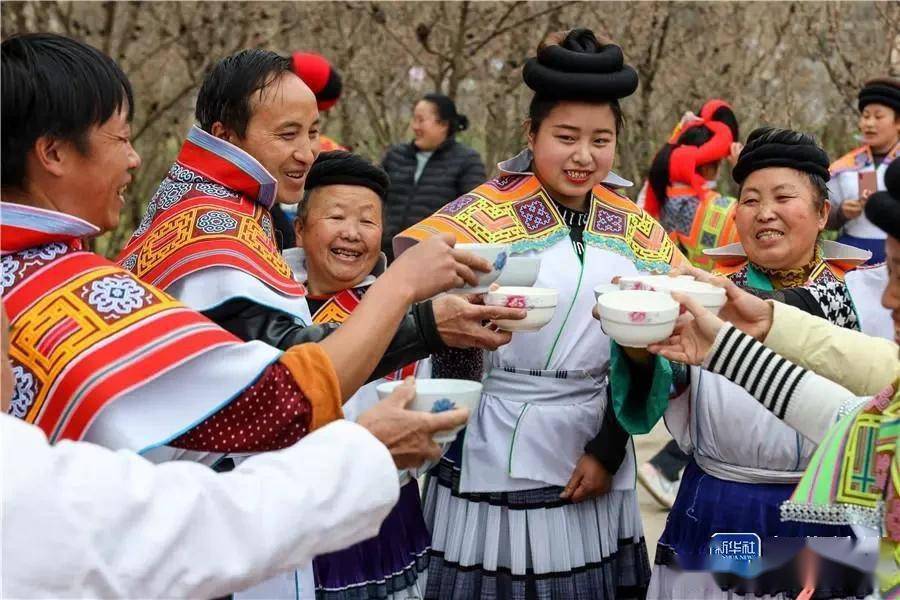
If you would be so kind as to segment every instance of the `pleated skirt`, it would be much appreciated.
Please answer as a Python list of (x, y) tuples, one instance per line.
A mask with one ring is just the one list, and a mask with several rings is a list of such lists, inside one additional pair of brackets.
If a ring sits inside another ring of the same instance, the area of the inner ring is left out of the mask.
[[(803, 589), (804, 578), (795, 558), (804, 547), (808, 537), (853, 537), (852, 528), (846, 527), (781, 521), (780, 505), (791, 496), (794, 486), (790, 484), (748, 484), (720, 479), (705, 472), (692, 460), (685, 469), (674, 505), (668, 516), (665, 529), (659, 541), (648, 598), (663, 600), (733, 598), (783, 599), (794, 598)], [(714, 533), (756, 533), (761, 539), (762, 561), (751, 578), (735, 572), (705, 572), (711, 538)], [(822, 559), (814, 598), (864, 598), (873, 590), (868, 574), (844, 564)]]
[(459, 447), (454, 447), (429, 474), (424, 503), (425, 520), (432, 534), (429, 565), (424, 578), (425, 598), (445, 600), (480, 599), (495, 600), (584, 600), (644, 598), (649, 580), (650, 569), (635, 491), (613, 491), (599, 498), (575, 504), (558, 498), (563, 488), (554, 486), (530, 490), (500, 493), (459, 494)]
[(377, 536), (340, 551), (319, 556), (313, 561), (317, 600), (395, 600), (422, 597), (418, 581), (419, 575), (427, 566), (430, 537), (424, 521), (417, 480), (413, 480), (402, 486), (398, 502), (385, 520)]

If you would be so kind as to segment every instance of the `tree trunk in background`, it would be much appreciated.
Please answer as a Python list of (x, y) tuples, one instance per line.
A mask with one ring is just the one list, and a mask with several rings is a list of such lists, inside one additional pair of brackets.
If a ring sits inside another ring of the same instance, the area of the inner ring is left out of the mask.
[[(53, 31), (80, 38), (113, 55), (131, 79), (135, 89), (135, 146), (145, 162), (131, 186), (119, 229), (95, 241), (94, 248), (113, 258), (129, 237), (193, 121), (193, 104), (203, 76), (215, 61), (242, 48), (258, 46), (286, 54), (299, 50), (322, 52), (338, 66), (344, 81), (344, 97), (325, 119), (326, 132), (363, 155), (379, 161), (388, 144), (406, 141), (413, 102), (427, 92), (441, 90), (453, 97), (472, 125), (459, 139), (480, 151), (490, 173), (497, 162), (520, 150), (524, 142), (522, 128), (531, 94), (521, 82), (521, 65), (548, 31), (586, 25), (618, 42), (642, 79), (636, 94), (622, 102), (627, 124), (618, 147), (617, 171), (640, 186), (653, 156), (682, 114), (714, 96), (731, 101), (740, 120), (742, 137), (760, 125), (790, 126), (817, 135), (834, 159), (856, 145), (856, 92), (866, 79), (881, 75), (900, 75), (900, 2), (687, 3), (479, 2), (307, 2), (299, 3), (225, 2), (5, 2), (0, 4), (2, 36), (31, 31)], [(728, 172), (723, 168), (720, 184), (729, 190)]]

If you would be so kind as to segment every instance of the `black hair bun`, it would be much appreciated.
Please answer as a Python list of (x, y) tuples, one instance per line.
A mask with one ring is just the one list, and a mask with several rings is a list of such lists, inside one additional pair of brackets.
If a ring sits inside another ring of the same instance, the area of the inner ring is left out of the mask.
[(739, 185), (754, 171), (769, 167), (787, 167), (818, 176), (826, 181), (830, 179), (829, 166), (830, 162), (827, 154), (817, 143), (813, 137), (797, 131), (767, 127), (761, 127), (751, 132), (735, 166), (732, 171), (733, 178)]
[(456, 119), (456, 131), (464, 131), (468, 129), (470, 123), (468, 117), (463, 114), (457, 114)]
[(523, 69), (523, 78), (527, 86), (543, 97), (577, 100), (615, 100), (629, 96), (638, 88), (638, 76), (635, 70), (624, 63), (624, 56), (620, 47), (614, 44), (601, 44), (590, 29), (581, 28), (572, 30), (560, 44), (547, 45), (539, 50), (536, 57), (527, 60)]

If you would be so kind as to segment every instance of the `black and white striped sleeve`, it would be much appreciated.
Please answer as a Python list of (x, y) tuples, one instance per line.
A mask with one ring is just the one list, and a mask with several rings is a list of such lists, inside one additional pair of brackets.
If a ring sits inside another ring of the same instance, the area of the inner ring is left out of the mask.
[(817, 443), (822, 439), (830, 426), (851, 408), (859, 405), (864, 401), (839, 385), (785, 359), (750, 336), (743, 333), (730, 324), (726, 324), (719, 332), (703, 364), (706, 369), (723, 376), (746, 390), (771, 412), (811, 440)]

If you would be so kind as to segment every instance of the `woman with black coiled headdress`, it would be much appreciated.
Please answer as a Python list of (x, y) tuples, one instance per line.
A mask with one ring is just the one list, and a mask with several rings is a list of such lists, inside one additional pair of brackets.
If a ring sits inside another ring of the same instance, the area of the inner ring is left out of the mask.
[(553, 320), (539, 331), (515, 333), (510, 343), (491, 354), (485, 370), (479, 353), (456, 365), (435, 361), (435, 376), (461, 376), (463, 366), (470, 377), (485, 381), (482, 399), (466, 430), (431, 474), (425, 497), (426, 520), (433, 535), (426, 589), (426, 598), (595, 599), (643, 598), (650, 576), (635, 490), (634, 448), (608, 408), (608, 394), (629, 395), (619, 385), (625, 372), (634, 372), (645, 385), (634, 385), (629, 396), (642, 403), (650, 396), (667, 396), (670, 371), (665, 361), (654, 362), (645, 351), (626, 352), (611, 342), (591, 315), (593, 288), (617, 275), (649, 270), (663, 271), (685, 260), (660, 225), (615, 189), (630, 184), (611, 171), (623, 119), (619, 101), (634, 92), (639, 80), (618, 46), (600, 40), (587, 28), (549, 35), (523, 69), (524, 82), (535, 92), (526, 123), (528, 149), (499, 165), (501, 175), (481, 185), (393, 239), (396, 253), (437, 232), (451, 232), (459, 242), (500, 242), (510, 244), (512, 255), (540, 257), (541, 265), (535, 286), (557, 289), (559, 298)]

